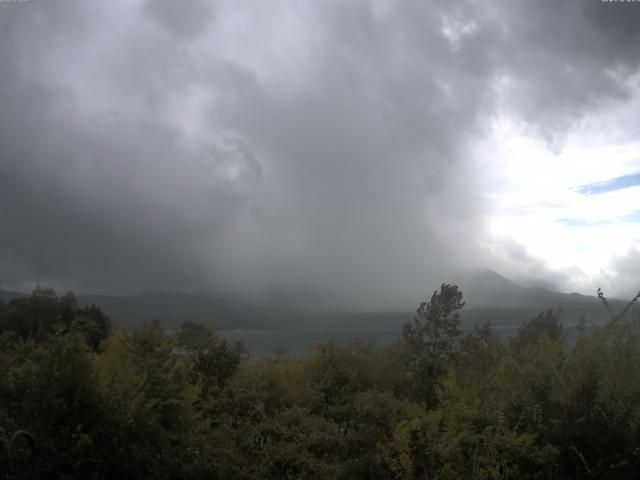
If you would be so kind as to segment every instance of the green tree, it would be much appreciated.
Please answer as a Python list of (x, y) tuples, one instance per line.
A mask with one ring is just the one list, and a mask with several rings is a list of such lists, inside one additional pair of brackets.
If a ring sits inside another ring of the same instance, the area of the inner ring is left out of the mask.
[(215, 333), (200, 323), (188, 320), (182, 323), (182, 324), (177, 332), (176, 346), (183, 349), (188, 353), (193, 353), (207, 349), (216, 342)]
[(104, 414), (100, 439), (107, 478), (181, 478), (187, 465), (194, 460), (194, 449), (189, 443), (189, 432), (194, 428), (194, 414), (190, 407), (191, 401), (184, 372), (179, 363), (179, 358), (173, 352), (175, 341), (162, 330), (159, 323), (152, 323), (133, 331), (118, 331), (109, 338), (102, 353), (96, 358), (98, 389), (102, 402)]
[(51, 336), (71, 334), (79, 334), (93, 351), (97, 351), (101, 341), (107, 338), (111, 331), (111, 323), (109, 317), (104, 314), (100, 308), (94, 305), (80, 307), (74, 294), (69, 292), (59, 297), (53, 289), (37, 287), (29, 297), (16, 298), (7, 303), (0, 306), (0, 334), (9, 332), (17, 338), (23, 340), (30, 339), (40, 342), (47, 341)]
[(462, 293), (456, 285), (442, 284), (439, 291), (434, 292), (429, 302), (422, 302), (419, 307), (413, 324), (406, 325), (404, 329), (404, 338), (414, 349), (436, 356), (451, 353), (455, 347), (455, 342), (459, 335), (460, 311), (465, 305)]
[(36, 440), (38, 469), (47, 477), (66, 474), (78, 478), (86, 477), (100, 465), (100, 457), (92, 447), (94, 436), (103, 417), (100, 401), (97, 392), (91, 353), (77, 336), (55, 336), (46, 341), (35, 343), (32, 339), (14, 344), (4, 357), (0, 355), (3, 364), (0, 370), (0, 430), (11, 432), (22, 429), (31, 433)]
[(511, 342), (512, 348), (519, 351), (544, 339), (554, 341), (558, 341), (562, 340), (564, 335), (563, 328), (561, 321), (562, 313), (562, 309), (555, 310), (551, 309), (525, 322), (519, 329), (517, 334)]
[(244, 348), (241, 343), (232, 344), (225, 340), (221, 340), (210, 330), (203, 325), (192, 321), (188, 321), (183, 323), (178, 332), (177, 341), (177, 346), (184, 348), (191, 361), (191, 366), (189, 377), (191, 382), (200, 386), (202, 398), (206, 397), (212, 389), (221, 389), (232, 376), (238, 368)]
[(462, 293), (456, 285), (442, 284), (439, 291), (434, 292), (429, 302), (422, 302), (417, 310), (417, 314), (412, 324), (404, 325), (403, 336), (406, 348), (407, 367), (415, 374), (413, 394), (416, 399), (422, 402), (428, 407), (437, 406), (440, 388), (440, 383), (446, 372), (452, 356), (457, 347), (457, 340), (459, 336), (460, 311), (465, 305)]

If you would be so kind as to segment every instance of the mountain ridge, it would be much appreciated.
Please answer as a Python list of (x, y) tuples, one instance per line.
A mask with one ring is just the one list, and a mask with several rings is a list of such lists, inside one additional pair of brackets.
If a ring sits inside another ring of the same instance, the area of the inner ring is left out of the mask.
[[(399, 329), (414, 318), (415, 310), (380, 312), (348, 312), (311, 310), (256, 304), (213, 296), (187, 293), (155, 291), (131, 295), (111, 295), (99, 294), (77, 295), (78, 302), (82, 305), (96, 304), (111, 317), (115, 327), (137, 326), (154, 319), (161, 320), (166, 329), (175, 329), (185, 320), (199, 321), (217, 330), (337, 329), (342, 330)], [(602, 323), (608, 319), (608, 314), (596, 296), (588, 296), (576, 293), (562, 293), (539, 287), (525, 287), (489, 269), (470, 274), (454, 283), (460, 285), (467, 303), (462, 313), (462, 324), (473, 325), (487, 321), (497, 326), (518, 324), (549, 309), (563, 308), (565, 323), (577, 322), (583, 316), (595, 323)], [(19, 292), (0, 290), (0, 297), (5, 301), (27, 295)], [(623, 300), (611, 299), (610, 304), (617, 310), (627, 303)]]

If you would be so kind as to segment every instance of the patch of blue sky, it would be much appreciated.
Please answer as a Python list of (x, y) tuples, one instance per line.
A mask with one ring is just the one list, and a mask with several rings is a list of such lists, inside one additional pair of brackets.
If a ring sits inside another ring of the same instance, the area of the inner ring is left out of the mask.
[(562, 223), (568, 227), (588, 227), (594, 225), (607, 225), (615, 222), (608, 220), (602, 220), (595, 222), (590, 222), (581, 218), (559, 218), (556, 222)]
[(640, 210), (636, 210), (630, 214), (624, 216), (619, 219), (622, 220), (620, 221), (633, 223), (634, 222), (640, 222)]
[(610, 225), (618, 223), (631, 223), (640, 222), (640, 210), (636, 210), (630, 214), (613, 219), (607, 220), (590, 221), (579, 218), (566, 218), (558, 219), (555, 221), (570, 227), (593, 226), (597, 226)]
[(632, 174), (622, 176), (611, 179), (605, 181), (588, 184), (577, 187), (574, 191), (587, 195), (595, 195), (640, 185), (640, 171)]

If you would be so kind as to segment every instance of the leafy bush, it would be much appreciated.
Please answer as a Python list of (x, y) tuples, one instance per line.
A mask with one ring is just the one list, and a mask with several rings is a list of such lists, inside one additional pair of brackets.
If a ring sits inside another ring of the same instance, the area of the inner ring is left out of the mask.
[(120, 478), (347, 479), (391, 479), (634, 478), (640, 470), (640, 342), (636, 298), (605, 326), (583, 331), (573, 344), (565, 340), (560, 312), (550, 310), (524, 323), (510, 343), (501, 341), (486, 323), (464, 337), (458, 331), (463, 294), (454, 286), (444, 284), (418, 310), (416, 319), (395, 344), (381, 351), (368, 341), (320, 344), (308, 359), (251, 361), (243, 357), (241, 346), (228, 344), (203, 326), (189, 321), (175, 334), (167, 334), (157, 322), (135, 330), (110, 332), (109, 321), (97, 307), (79, 307), (72, 294), (57, 297), (52, 290), (37, 289), (32, 296), (0, 304), (0, 437), (5, 443), (17, 430), (28, 430), (35, 440), (37, 456), (26, 455), (9, 473), (6, 455), (0, 457), (1, 476), (92, 479)]

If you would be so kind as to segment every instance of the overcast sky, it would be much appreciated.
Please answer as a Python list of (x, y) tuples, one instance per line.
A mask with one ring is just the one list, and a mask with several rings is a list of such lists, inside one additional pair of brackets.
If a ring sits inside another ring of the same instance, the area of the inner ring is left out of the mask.
[(413, 307), (425, 294), (464, 271), (487, 267), (520, 281), (591, 294), (600, 285), (613, 296), (631, 295), (640, 285), (640, 2), (564, 1), (362, 1), (50, 0), (0, 1), (0, 288), (27, 290), (37, 283), (80, 292), (131, 293), (158, 289), (211, 293), (283, 303), (354, 309)]

